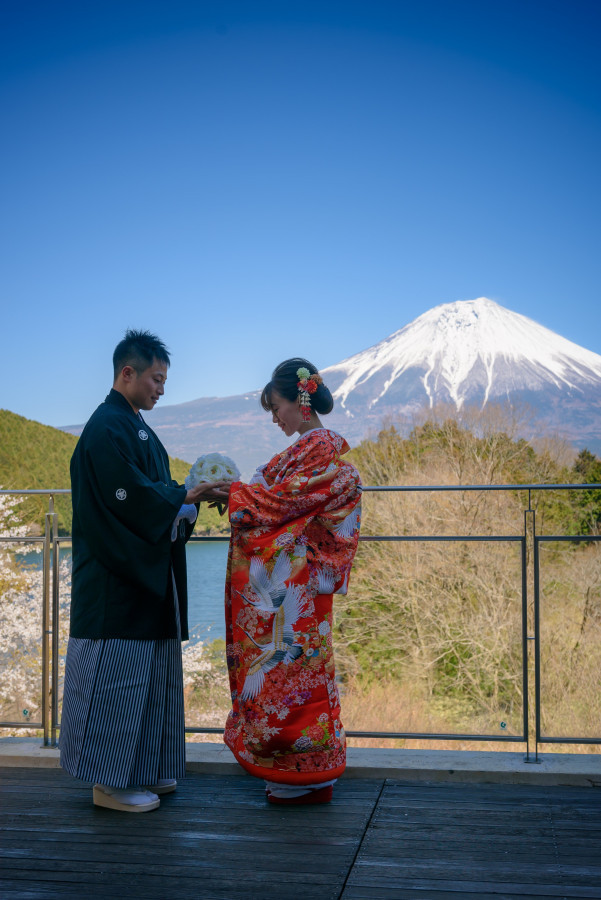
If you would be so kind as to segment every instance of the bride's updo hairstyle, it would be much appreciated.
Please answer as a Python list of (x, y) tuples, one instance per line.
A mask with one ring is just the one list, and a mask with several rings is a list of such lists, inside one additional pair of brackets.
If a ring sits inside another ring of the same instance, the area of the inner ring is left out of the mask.
[[(298, 400), (299, 394), (298, 384), (299, 380), (297, 373), (298, 369), (303, 368), (307, 369), (311, 375), (319, 374), (317, 368), (304, 358), (293, 358), (280, 363), (274, 370), (270, 380), (263, 389), (260, 400), (262, 406), (267, 412), (272, 412), (272, 395), (274, 391), (291, 402)], [(332, 411), (334, 404), (332, 394), (325, 384), (319, 383), (315, 392), (309, 395), (311, 408), (319, 415), (325, 415)]]

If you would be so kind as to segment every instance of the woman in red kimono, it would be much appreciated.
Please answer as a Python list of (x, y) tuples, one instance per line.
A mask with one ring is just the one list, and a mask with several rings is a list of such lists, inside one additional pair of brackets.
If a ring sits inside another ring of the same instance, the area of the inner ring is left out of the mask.
[(346, 745), (336, 682), (332, 643), (333, 593), (345, 594), (359, 535), (361, 486), (358, 471), (340, 457), (350, 449), (343, 437), (323, 427), (318, 415), (332, 411), (333, 398), (313, 365), (299, 357), (279, 364), (262, 393), (261, 404), (287, 436), (300, 435), (290, 447), (259, 468), (249, 484), (235, 481), (230, 490), (229, 507), (231, 535), (226, 586), (226, 640), (232, 704), (223, 738), (245, 770), (266, 780), (267, 800), (276, 803), (316, 803), (331, 800), (333, 783), (346, 767)]

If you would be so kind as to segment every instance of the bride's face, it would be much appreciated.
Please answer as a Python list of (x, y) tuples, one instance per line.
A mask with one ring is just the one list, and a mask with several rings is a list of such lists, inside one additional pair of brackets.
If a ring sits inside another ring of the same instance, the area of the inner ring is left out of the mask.
[(289, 438), (292, 435), (296, 432), (305, 424), (302, 415), (301, 409), (296, 401), (290, 401), (280, 395), (277, 391), (273, 391), (271, 395), (271, 409), (274, 423), (278, 425)]

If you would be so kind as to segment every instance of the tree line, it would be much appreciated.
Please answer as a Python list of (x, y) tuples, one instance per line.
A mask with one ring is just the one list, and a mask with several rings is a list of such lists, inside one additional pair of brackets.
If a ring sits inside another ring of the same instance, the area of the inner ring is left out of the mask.
[[(433, 411), (403, 438), (400, 426), (391, 423), (351, 452), (366, 485), (513, 484), (516, 490), (496, 491), (364, 493), (362, 536), (442, 536), (440, 540), (361, 543), (348, 596), (338, 600), (335, 641), (339, 674), (356, 694), (389, 686), (389, 697), (406, 698), (397, 709), (396, 730), (415, 730), (415, 706), (426, 709), (422, 730), (448, 716), (463, 729), (479, 733), (519, 733), (522, 699), (521, 549), (517, 542), (443, 540), (452, 536), (482, 537), (522, 535), (529, 494), (519, 484), (601, 483), (601, 461), (586, 449), (576, 454), (558, 440), (536, 445), (516, 435), (518, 427), (504, 409), (485, 413)], [(568, 733), (596, 732), (601, 706), (596, 688), (601, 657), (601, 546), (593, 541), (541, 543), (541, 651), (546, 727)], [(538, 535), (598, 535), (601, 522), (601, 490), (531, 492)]]

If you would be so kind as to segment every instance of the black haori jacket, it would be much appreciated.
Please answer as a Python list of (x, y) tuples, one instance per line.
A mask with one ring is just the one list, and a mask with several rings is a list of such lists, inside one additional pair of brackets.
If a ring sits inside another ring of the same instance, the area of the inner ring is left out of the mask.
[(112, 638), (157, 639), (177, 637), (171, 570), (175, 577), (179, 604), (182, 639), (187, 639), (187, 597), (185, 543), (193, 529), (187, 523), (185, 528), (180, 524), (176, 541), (171, 541), (172, 524), (186, 496), (187, 490), (171, 479), (167, 453), (156, 435), (134, 411), (121, 393), (112, 389), (105, 401), (96, 409), (84, 429), (71, 459), (72, 502), (73, 506), (72, 551), (71, 637), (93, 639)]

